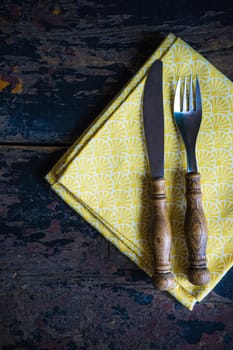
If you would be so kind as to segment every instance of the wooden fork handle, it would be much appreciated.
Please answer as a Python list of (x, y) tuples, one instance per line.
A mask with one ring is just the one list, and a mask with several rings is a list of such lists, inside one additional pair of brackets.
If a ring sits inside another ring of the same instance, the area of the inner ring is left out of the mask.
[(158, 289), (163, 290), (167, 290), (175, 286), (175, 282), (174, 275), (170, 272), (171, 266), (170, 261), (171, 239), (171, 229), (168, 214), (165, 192), (165, 181), (163, 177), (158, 179), (151, 179), (151, 195), (153, 214), (153, 222), (152, 233), (151, 238), (154, 257), (154, 262), (153, 266), (154, 272), (152, 278), (153, 283)]
[(187, 244), (189, 256), (189, 265), (188, 276), (189, 280), (192, 284), (199, 285), (204, 285), (208, 283), (210, 279), (210, 273), (207, 267), (206, 250), (208, 233), (207, 232), (207, 226), (203, 208), (202, 203), (202, 197), (200, 181), (200, 173), (186, 173), (186, 199), (187, 203), (184, 226), (185, 236)]

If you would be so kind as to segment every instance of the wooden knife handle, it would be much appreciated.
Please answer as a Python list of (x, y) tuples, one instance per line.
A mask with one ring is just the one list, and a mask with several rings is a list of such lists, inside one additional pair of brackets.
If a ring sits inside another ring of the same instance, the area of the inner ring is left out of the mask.
[(163, 177), (158, 179), (151, 179), (151, 194), (153, 214), (153, 222), (152, 233), (151, 237), (154, 256), (154, 265), (153, 263), (154, 273), (152, 279), (153, 283), (158, 289), (163, 290), (167, 290), (175, 286), (175, 280), (174, 276), (170, 271), (171, 266), (170, 261), (171, 239), (171, 228), (168, 215), (166, 199), (165, 192), (165, 181)]
[(189, 257), (189, 264), (188, 277), (190, 282), (195, 285), (204, 285), (208, 283), (210, 279), (210, 273), (207, 267), (206, 250), (208, 233), (207, 232), (207, 226), (203, 208), (202, 203), (202, 196), (200, 182), (200, 173), (187, 173), (185, 177), (186, 177), (186, 197), (187, 205), (186, 209), (184, 226), (185, 236), (187, 244)]

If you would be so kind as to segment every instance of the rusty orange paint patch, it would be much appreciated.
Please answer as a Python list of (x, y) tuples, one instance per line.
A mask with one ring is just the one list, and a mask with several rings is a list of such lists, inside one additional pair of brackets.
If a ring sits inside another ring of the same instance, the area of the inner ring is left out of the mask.
[(4, 80), (3, 81), (0, 77), (0, 92), (4, 90), (7, 86), (9, 86), (10, 83)]
[(52, 15), (59, 15), (61, 12), (60, 7), (56, 6), (55, 6), (52, 13), (54, 14)]
[(22, 92), (23, 90), (23, 82), (16, 77), (14, 76), (10, 76), (2, 74), (0, 77), (0, 92), (2, 92), (6, 87), (10, 85), (11, 87), (11, 93), (18, 94)]
[(19, 81), (11, 91), (12, 93), (17, 94), (21, 93), (23, 89), (23, 82), (21, 81)]

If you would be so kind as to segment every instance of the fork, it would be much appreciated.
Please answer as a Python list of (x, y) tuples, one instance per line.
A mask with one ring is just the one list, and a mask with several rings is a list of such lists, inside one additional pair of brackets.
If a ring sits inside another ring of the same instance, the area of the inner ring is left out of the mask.
[(198, 77), (196, 77), (195, 89), (193, 89), (193, 79), (191, 75), (189, 82), (189, 99), (188, 96), (188, 85), (186, 77), (182, 88), (181, 78), (178, 81), (175, 94), (174, 105), (174, 118), (185, 145), (187, 158), (187, 172), (185, 176), (186, 180), (186, 208), (184, 224), (184, 228), (185, 238), (188, 250), (189, 267), (188, 270), (188, 278), (191, 283), (195, 285), (204, 285), (208, 283), (210, 279), (210, 273), (207, 267), (206, 251), (208, 231), (202, 203), (202, 197), (200, 181), (200, 174), (198, 172), (195, 148), (196, 148), (196, 141), (201, 123), (202, 115), (202, 109), (201, 92)]

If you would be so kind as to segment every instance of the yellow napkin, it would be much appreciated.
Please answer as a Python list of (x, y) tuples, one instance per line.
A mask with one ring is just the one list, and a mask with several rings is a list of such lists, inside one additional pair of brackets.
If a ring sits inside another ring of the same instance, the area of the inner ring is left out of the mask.
[[(167, 198), (173, 236), (171, 260), (177, 283), (175, 288), (168, 292), (191, 310), (196, 302), (202, 300), (216, 285), (233, 264), (233, 89), (233, 84), (204, 58), (183, 41), (170, 33), (159, 47), (127, 85), (58, 162), (46, 177), (52, 187), (71, 207), (149, 275), (152, 275), (152, 254), (148, 239), (150, 231), (151, 213), (149, 190), (149, 169), (142, 123), (142, 100), (144, 86), (148, 70), (155, 59), (162, 59), (164, 68), (163, 77), (165, 124), (165, 174), (167, 189)], [(172, 109), (175, 88), (178, 78), (192, 74), (198, 73), (201, 87), (203, 106), (203, 118), (197, 142), (197, 158), (202, 180), (203, 203), (209, 231), (207, 252), (208, 256), (208, 266), (211, 272), (211, 281), (207, 286), (199, 287), (192, 285), (187, 279), (187, 252), (184, 240), (183, 224), (185, 207), (185, 188), (184, 175), (186, 171), (186, 159), (185, 150), (174, 124)]]

